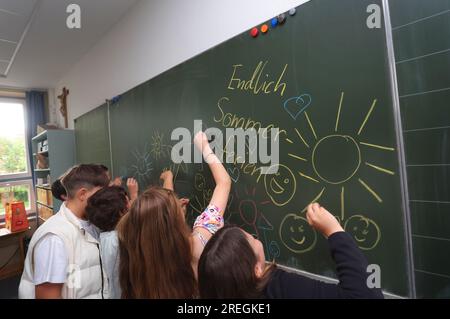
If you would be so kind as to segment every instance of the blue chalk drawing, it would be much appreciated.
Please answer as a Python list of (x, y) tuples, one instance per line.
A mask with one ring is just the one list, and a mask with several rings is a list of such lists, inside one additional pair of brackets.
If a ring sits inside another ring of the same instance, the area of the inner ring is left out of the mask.
[[(293, 97), (285, 101), (284, 106), (285, 111), (294, 119), (292, 120), (297, 120), (297, 119), (301, 113), (305, 111), (312, 103), (312, 99), (311, 95), (307, 94), (304, 94), (297, 97)], [(293, 102), (291, 101), (295, 101), (295, 104), (289, 102)]]

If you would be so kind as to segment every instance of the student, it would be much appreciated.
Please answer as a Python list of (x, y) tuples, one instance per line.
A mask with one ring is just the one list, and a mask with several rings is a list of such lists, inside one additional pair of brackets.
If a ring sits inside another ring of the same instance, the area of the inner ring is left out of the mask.
[(61, 180), (59, 177), (51, 186), (51, 190), (53, 197), (63, 202), (67, 200), (67, 196), (66, 191), (64, 187), (61, 182)]
[(99, 237), (102, 262), (108, 278), (109, 294), (110, 299), (121, 299), (121, 291), (119, 281), (119, 251), (117, 233), (115, 229), (119, 221), (128, 211), (132, 201), (137, 198), (138, 190), (138, 185), (135, 179), (129, 178), (127, 181), (127, 186), (130, 193), (130, 198), (122, 187), (116, 186), (112, 186), (101, 189), (89, 198), (86, 210), (86, 215), (89, 221), (93, 223), (101, 232)]
[(96, 192), (109, 184), (110, 180), (104, 170), (98, 165), (80, 165), (72, 168), (64, 175), (61, 181), (67, 192), (68, 199), (62, 205), (59, 212), (47, 220), (34, 234), (29, 245), (19, 289), (19, 298), (32, 299), (52, 299), (107, 298), (108, 294), (107, 280), (101, 263), (98, 240), (92, 235), (96, 232), (91, 224), (85, 219), (85, 209), (88, 199)]
[(212, 172), (216, 184), (210, 204), (194, 223), (193, 230), (188, 227), (186, 223), (182, 204), (173, 191), (173, 176), (169, 171), (160, 175), (164, 182), (164, 188), (158, 187), (153, 187), (143, 193), (133, 204), (128, 214), (123, 217), (118, 226), (118, 230), (120, 253), (120, 280), (123, 298), (193, 298), (198, 296), (196, 278), (196, 272), (198, 261), (205, 245), (215, 232), (223, 226), (223, 214), (227, 203), (231, 185), (230, 177), (223, 166), (210, 148), (206, 135), (202, 131), (194, 138), (194, 143), (202, 153)]
[(238, 298), (305, 298), (309, 299), (324, 298), (383, 298), (381, 290), (368, 288), (366, 281), (368, 276), (366, 259), (349, 234), (345, 232), (334, 216), (318, 204), (308, 205), (307, 216), (309, 224), (321, 233), (328, 239), (331, 255), (337, 266), (337, 275), (339, 279), (339, 284), (329, 284), (297, 274), (284, 271), (276, 268), (275, 264), (266, 267), (263, 247), (261, 242), (238, 227), (226, 227), (217, 232), (213, 238), (207, 244), (200, 259), (198, 271), (199, 277), (199, 290), (201, 298), (219, 298), (223, 299)]

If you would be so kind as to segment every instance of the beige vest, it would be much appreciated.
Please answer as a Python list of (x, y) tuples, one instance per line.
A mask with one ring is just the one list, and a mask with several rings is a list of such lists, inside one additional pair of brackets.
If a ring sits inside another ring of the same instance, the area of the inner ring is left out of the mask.
[(47, 234), (51, 233), (56, 235), (63, 240), (69, 260), (67, 272), (67, 279), (62, 289), (62, 297), (65, 299), (80, 299), (109, 298), (108, 293), (108, 281), (104, 270), (101, 264), (98, 241), (82, 227), (80, 222), (76, 216), (63, 204), (58, 213), (47, 220), (34, 234), (29, 245), (19, 289), (19, 298), (24, 299), (35, 299), (35, 286), (33, 281), (34, 275), (34, 249), (37, 243)]

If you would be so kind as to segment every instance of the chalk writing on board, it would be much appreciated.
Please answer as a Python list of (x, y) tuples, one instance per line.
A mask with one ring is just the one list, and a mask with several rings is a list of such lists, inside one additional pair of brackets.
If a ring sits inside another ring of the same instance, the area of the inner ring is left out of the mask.
[(140, 185), (147, 185), (152, 173), (153, 169), (153, 165), (150, 157), (150, 153), (148, 151), (148, 144), (146, 144), (143, 149), (136, 149), (131, 152), (134, 158), (134, 164), (131, 165), (131, 171), (134, 178), (136, 178)]
[[(245, 130), (253, 128), (258, 132), (263, 129), (263, 137), (267, 137), (267, 132), (274, 128), (279, 126), (272, 123), (267, 124), (250, 117), (246, 117), (238, 114), (224, 111), (226, 107), (229, 107), (231, 102), (230, 98), (226, 97), (221, 97), (218, 101), (217, 105), (218, 113), (213, 118), (214, 122), (220, 124), (224, 128), (241, 128)], [(287, 134), (287, 131), (280, 129), (278, 135), (284, 134), (283, 136)]]
[(297, 119), (312, 103), (312, 99), (311, 95), (307, 94), (302, 94), (302, 95), (295, 97), (290, 98), (285, 101), (283, 105), (285, 111), (291, 116), (293, 120), (297, 120)]
[(307, 252), (311, 250), (315, 247), (317, 240), (317, 234), (315, 230), (310, 226), (306, 218), (303, 217), (296, 214), (289, 214), (285, 216), (280, 225), (279, 231), (279, 235), (280, 239), (286, 248), (293, 252), (298, 254)]
[(229, 81), (227, 89), (230, 90), (235, 90), (248, 91), (256, 95), (261, 93), (264, 94), (278, 94), (282, 97), (287, 87), (287, 83), (285, 83), (283, 79), (288, 69), (288, 64), (285, 64), (280, 72), (278, 77), (273, 80), (266, 80), (269, 78), (269, 74), (265, 72), (267, 66), (269, 62), (267, 61), (260, 61), (254, 70), (250, 79), (244, 79), (240, 78), (240, 73), (244, 73), (248, 74), (248, 72), (242, 72), (242, 68), (246, 67), (242, 64), (237, 64), (232, 66), (233, 71)]
[[(298, 176), (307, 182), (320, 185), (320, 191), (311, 199), (310, 203), (319, 202), (329, 187), (339, 187), (340, 201), (340, 210), (338, 218), (341, 223), (353, 230), (351, 233), (361, 248), (368, 250), (373, 249), (378, 243), (381, 236), (381, 232), (376, 222), (361, 215), (345, 216), (346, 185), (353, 180), (373, 199), (381, 205), (383, 201), (381, 191), (374, 188), (370, 182), (371, 174), (375, 180), (379, 173), (388, 176), (396, 175), (392, 169), (384, 167), (381, 163), (376, 163), (368, 158), (365, 151), (369, 148), (376, 151), (385, 152), (395, 152), (395, 147), (380, 145), (371, 141), (364, 140), (363, 136), (372, 116), (376, 111), (377, 99), (372, 100), (356, 132), (349, 134), (347, 130), (341, 126), (341, 120), (344, 109), (344, 102), (345, 94), (343, 91), (340, 96), (336, 114), (336, 119), (330, 133), (323, 137), (318, 135), (315, 127), (314, 118), (304, 111), (304, 125), (314, 139), (306, 139), (298, 127), (294, 129), (295, 133), (285, 139), (289, 145), (297, 147), (287, 155), (298, 161), (299, 165), (297, 170)], [(363, 169), (370, 172), (363, 178), (361, 173)], [(306, 212), (306, 206), (301, 212)], [(347, 134), (339, 133), (342, 131), (347, 132)], [(309, 174), (306, 172), (314, 172)]]
[[(228, 163), (232, 161), (233, 168), (229, 168), (228, 172), (234, 183), (238, 183), (237, 182), (242, 174), (252, 176), (252, 177), (256, 176), (256, 182), (258, 183), (262, 175), (262, 167), (258, 167), (258, 164), (245, 162), (245, 158), (243, 158), (239, 155), (237, 155), (234, 151), (230, 151), (227, 147), (229, 142), (232, 137), (230, 137), (226, 144), (223, 148), (223, 153), (224, 157)], [(256, 148), (250, 148), (246, 141), (246, 148), (245, 153), (248, 158), (250, 152), (254, 152)], [(240, 161), (242, 163), (237, 163)]]

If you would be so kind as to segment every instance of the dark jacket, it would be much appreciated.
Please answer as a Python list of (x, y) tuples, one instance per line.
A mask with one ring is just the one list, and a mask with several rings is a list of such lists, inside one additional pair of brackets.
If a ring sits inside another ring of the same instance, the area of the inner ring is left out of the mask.
[(336, 264), (336, 270), (339, 281), (337, 285), (323, 282), (318, 280), (312, 279), (299, 274), (291, 273), (278, 269), (274, 271), (270, 280), (265, 290), (265, 297), (273, 299), (279, 298), (312, 299), (331, 299), (354, 298), (368, 299), (371, 298), (383, 298), (381, 290), (368, 288), (366, 281), (368, 276), (367, 269), (368, 264), (366, 258), (357, 246), (352, 237), (347, 232), (336, 232), (328, 238), (331, 255)]

